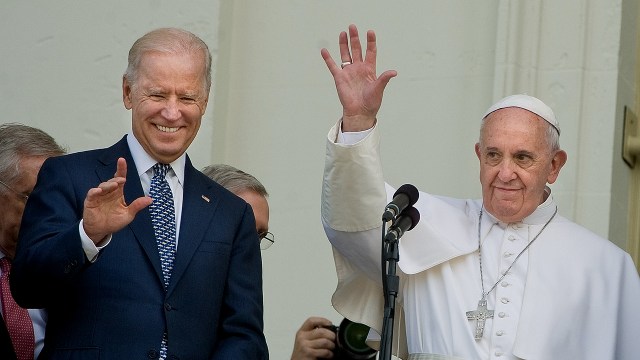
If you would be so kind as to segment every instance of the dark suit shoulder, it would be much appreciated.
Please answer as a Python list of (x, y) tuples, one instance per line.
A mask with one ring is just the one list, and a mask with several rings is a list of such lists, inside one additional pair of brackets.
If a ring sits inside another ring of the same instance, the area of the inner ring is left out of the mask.
[(93, 163), (97, 159), (107, 164), (112, 162), (115, 164), (118, 157), (131, 157), (125, 135), (123, 138), (116, 143), (108, 147), (96, 149), (92, 149), (80, 151), (59, 156), (55, 158), (49, 158), (52, 160), (77, 164)]
[(237, 206), (246, 207), (246, 202), (242, 199), (195, 168), (191, 167), (192, 171), (188, 171), (190, 166), (190, 162), (187, 162), (187, 171), (185, 171), (185, 186), (193, 186), (207, 189), (215, 198), (224, 203), (230, 204), (234, 204)]

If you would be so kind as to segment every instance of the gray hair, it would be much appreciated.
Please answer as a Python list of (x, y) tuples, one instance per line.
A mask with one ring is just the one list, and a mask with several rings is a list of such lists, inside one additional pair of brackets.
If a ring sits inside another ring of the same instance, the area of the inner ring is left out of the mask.
[[(5, 123), (0, 126), (0, 179), (10, 185), (13, 185), (21, 172), (21, 163), (22, 159), (30, 157), (49, 157), (62, 155), (66, 153), (66, 149), (57, 144), (53, 138), (42, 130), (21, 124), (17, 123)], [(3, 186), (1, 191), (6, 191)]]
[(151, 31), (144, 35), (134, 42), (129, 52), (128, 59), (128, 65), (126, 70), (124, 76), (131, 86), (135, 87), (137, 78), (139, 65), (143, 55), (147, 52), (157, 52), (173, 54), (191, 54), (200, 52), (204, 55), (205, 61), (205, 72), (203, 75), (205, 79), (205, 92), (209, 92), (211, 85), (211, 68), (212, 58), (208, 47), (205, 42), (191, 32), (182, 29), (174, 28), (160, 28)]
[(205, 167), (202, 171), (204, 174), (224, 187), (235, 194), (245, 191), (252, 191), (268, 198), (268, 194), (264, 186), (253, 176), (232, 166), (224, 164), (215, 164)]
[[(555, 128), (549, 123), (538, 115), (535, 115), (542, 121), (547, 125), (546, 132), (546, 139), (549, 146), (551, 152), (556, 152), (554, 151), (560, 150), (559, 135), (559, 131)], [(480, 136), (479, 143), (482, 144), (482, 135), (486, 122), (487, 117), (483, 118), (481, 122), (480, 131)]]

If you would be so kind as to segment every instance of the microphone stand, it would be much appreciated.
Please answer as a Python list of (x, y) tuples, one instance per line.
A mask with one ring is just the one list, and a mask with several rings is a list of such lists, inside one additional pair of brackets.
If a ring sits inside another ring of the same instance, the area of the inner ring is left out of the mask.
[(385, 226), (383, 224), (382, 233), (382, 250), (381, 254), (382, 266), (382, 277), (384, 300), (384, 314), (380, 346), (380, 355), (379, 360), (391, 360), (394, 324), (395, 308), (396, 300), (399, 289), (399, 278), (396, 274), (396, 265), (399, 260), (398, 239), (387, 239)]

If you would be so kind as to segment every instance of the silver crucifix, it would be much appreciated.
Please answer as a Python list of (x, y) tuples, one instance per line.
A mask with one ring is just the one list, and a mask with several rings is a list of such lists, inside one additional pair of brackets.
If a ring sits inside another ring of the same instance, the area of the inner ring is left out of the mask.
[(493, 318), (494, 314), (494, 310), (487, 310), (487, 302), (484, 297), (478, 302), (478, 306), (477, 310), (471, 311), (466, 312), (467, 320), (476, 320), (475, 336), (475, 340), (479, 340), (482, 338), (486, 319)]

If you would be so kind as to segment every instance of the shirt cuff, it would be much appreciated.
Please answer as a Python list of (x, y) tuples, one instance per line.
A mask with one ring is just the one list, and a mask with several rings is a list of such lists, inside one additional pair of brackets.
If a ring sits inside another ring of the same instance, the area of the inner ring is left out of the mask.
[(367, 137), (374, 127), (363, 131), (353, 132), (342, 132), (342, 119), (339, 124), (337, 137), (336, 142), (337, 144), (351, 145), (355, 144)]
[(112, 238), (112, 233), (104, 240), (103, 240), (99, 246), (96, 246), (86, 233), (83, 226), (83, 218), (79, 224), (79, 232), (81, 240), (83, 250), (88, 260), (92, 263), (96, 261), (98, 257), (100, 251), (109, 244)]

